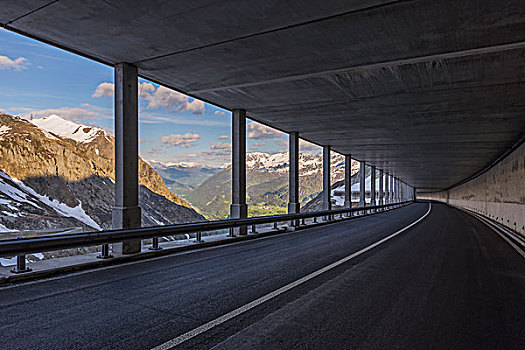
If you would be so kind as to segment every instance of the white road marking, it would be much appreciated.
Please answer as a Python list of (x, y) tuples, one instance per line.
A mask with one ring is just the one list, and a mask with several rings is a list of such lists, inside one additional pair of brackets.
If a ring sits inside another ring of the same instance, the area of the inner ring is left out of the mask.
[(506, 230), (503, 228), (501, 228), (493, 223), (492, 222), (481, 215), (458, 207), (455, 207), (475, 217), (495, 232), (502, 238), (512, 247), (524, 258), (525, 258), (525, 252), (517, 245), (501, 232), (500, 230)]
[(428, 211), (421, 217), (409, 225), (386, 237), (376, 242), (371, 245), (356, 252), (331, 264), (280, 288), (255, 300), (217, 318), (200, 326), (181, 335), (153, 348), (152, 350), (166, 350), (171, 349), (219, 325), (228, 321), (245, 312), (250, 310), (263, 303), (276, 297), (281, 294), (286, 292), (297, 286), (302, 284), (368, 251), (391, 239), (412, 227), (424, 219), (431, 211), (431, 203), (429, 203)]

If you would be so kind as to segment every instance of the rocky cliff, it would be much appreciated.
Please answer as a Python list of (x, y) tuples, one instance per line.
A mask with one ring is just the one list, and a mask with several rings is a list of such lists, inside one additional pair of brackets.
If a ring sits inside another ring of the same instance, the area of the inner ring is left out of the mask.
[[(0, 114), (0, 169), (19, 185), (25, 186), (34, 191), (35, 195), (54, 200), (70, 208), (80, 207), (96, 224), (87, 225), (92, 228), (109, 228), (114, 195), (114, 137), (98, 127), (77, 124), (54, 116), (38, 119), (32, 122), (5, 114)], [(155, 225), (195, 221), (200, 221), (204, 218), (195, 212), (190, 205), (169, 191), (157, 172), (143, 160), (139, 158), (140, 203), (143, 210), (143, 225)], [(5, 214), (0, 217), (7, 228), (14, 229), (30, 226), (34, 228), (56, 226), (50, 219), (43, 220), (40, 225), (23, 223), (28, 216), (20, 214), (14, 224), (11, 216)], [(57, 217), (64, 217), (59, 212)]]

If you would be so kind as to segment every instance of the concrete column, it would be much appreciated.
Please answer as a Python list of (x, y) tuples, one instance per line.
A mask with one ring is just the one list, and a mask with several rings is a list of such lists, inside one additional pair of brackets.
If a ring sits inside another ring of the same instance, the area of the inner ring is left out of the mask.
[[(126, 63), (120, 63), (115, 66), (115, 89), (114, 93), (115, 99), (115, 205), (112, 211), (112, 229), (137, 228), (141, 226), (141, 210), (139, 206), (138, 148), (138, 73), (136, 67)], [(121, 243), (112, 244), (114, 253), (128, 254), (137, 253), (141, 251), (141, 240), (128, 240)]]
[(351, 155), (345, 155), (345, 175), (344, 179), (345, 189), (345, 197), (344, 208), (351, 208), (352, 204), (351, 199), (351, 186), (352, 188), (351, 179)]
[(415, 201), (417, 200), (417, 192), (415, 187), (413, 187), (412, 190), (412, 200)]
[[(289, 193), (288, 214), (300, 213), (299, 192), (299, 132), (290, 132), (289, 135)], [(292, 222), (293, 227), (298, 225), (298, 221), (293, 220), (296, 222)]]
[(389, 204), (390, 202), (390, 175), (386, 174), (385, 175), (385, 204)]
[(330, 160), (331, 146), (324, 146), (323, 149), (323, 205), (322, 210), (331, 210), (331, 188), (330, 190), (331, 184), (331, 173)]
[(366, 190), (365, 186), (366, 172), (366, 163), (363, 161), (360, 162), (360, 166), (359, 177), (360, 185), (359, 189), (360, 191), (359, 195), (360, 195), (359, 203), (359, 207), (365, 207), (365, 200)]
[[(237, 109), (232, 111), (232, 200), (230, 217), (233, 219), (247, 218), (246, 189), (246, 110)], [(236, 232), (241, 235), (247, 234), (247, 227), (240, 227)]]
[(400, 202), (400, 182), (398, 178), (395, 178), (395, 192), (396, 202)]
[(370, 201), (370, 205), (375, 207), (376, 203), (376, 168), (375, 166), (371, 166), (371, 186)]
[(384, 174), (383, 170), (379, 170), (379, 201), (378, 205), (384, 205)]
[(392, 188), (392, 203), (396, 203), (397, 201), (397, 196), (396, 187), (397, 181), (396, 183), (396, 178), (392, 176)]

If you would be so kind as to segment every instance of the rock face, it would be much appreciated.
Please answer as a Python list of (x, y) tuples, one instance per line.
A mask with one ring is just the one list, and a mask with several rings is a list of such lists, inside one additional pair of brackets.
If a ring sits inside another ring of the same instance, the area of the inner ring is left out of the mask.
[[(111, 210), (114, 199), (114, 137), (99, 128), (78, 124), (53, 116), (37, 119), (32, 122), (4, 114), (0, 114), (0, 168), (14, 183), (34, 191), (36, 197), (48, 198), (71, 208), (80, 207), (96, 223), (76, 222), (77, 226), (86, 225), (92, 229), (111, 227)], [(169, 191), (157, 172), (139, 157), (140, 203), (143, 210), (143, 226), (198, 221), (205, 219), (193, 210), (189, 204)], [(51, 227), (59, 228), (63, 223), (52, 223), (64, 219), (64, 213), (58, 212), (54, 220), (42, 216), (42, 224), (29, 224), (29, 212), (20, 212), (15, 226), (6, 213), (14, 214), (6, 209), (5, 213), (0, 219), (8, 229)]]

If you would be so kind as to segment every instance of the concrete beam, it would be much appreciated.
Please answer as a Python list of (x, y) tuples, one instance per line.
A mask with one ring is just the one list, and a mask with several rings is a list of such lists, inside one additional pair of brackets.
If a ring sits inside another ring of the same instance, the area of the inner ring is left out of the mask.
[[(141, 210), (139, 206), (138, 150), (138, 93), (137, 89), (138, 75), (137, 68), (126, 63), (122, 63), (115, 66), (115, 189), (115, 205), (112, 212), (112, 229), (136, 228), (141, 226)], [(138, 253), (141, 249), (141, 240), (130, 240), (120, 243), (113, 244), (113, 251), (117, 253), (126, 254)]]
[(351, 179), (351, 155), (345, 155), (345, 175), (344, 179), (345, 191), (345, 197), (344, 208), (351, 208), (352, 204), (351, 199), (351, 186), (352, 188)]
[(331, 148), (328, 144), (327, 146), (323, 146), (323, 210), (331, 210), (331, 173), (330, 158)]
[[(289, 194), (288, 213), (291, 214), (300, 212), (299, 194), (299, 133), (295, 132), (290, 132), (289, 135)], [(297, 227), (297, 222), (293, 222), (292, 225)]]
[[(232, 111), (232, 200), (230, 217), (233, 219), (247, 218), (246, 189), (246, 111), (241, 109), (236, 109)], [(242, 227), (237, 230), (238, 234), (243, 235), (247, 234), (247, 227)]]

